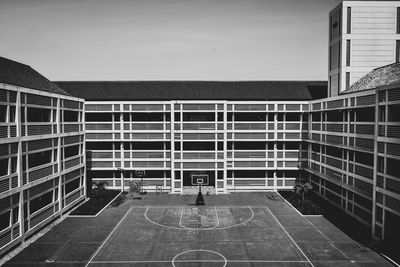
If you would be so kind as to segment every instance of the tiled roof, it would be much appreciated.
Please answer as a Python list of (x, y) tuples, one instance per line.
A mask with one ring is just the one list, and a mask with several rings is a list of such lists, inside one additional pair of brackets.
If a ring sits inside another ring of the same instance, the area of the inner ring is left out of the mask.
[(70, 95), (63, 90), (54, 83), (50, 81), (39, 73), (33, 69), (29, 66), (1, 57), (0, 58), (0, 83), (24, 87), (58, 94)]
[(383, 86), (393, 84), (400, 83), (400, 63), (395, 63), (380, 67), (373, 70), (364, 76), (344, 91), (341, 93), (344, 94), (351, 93), (361, 91), (373, 89)]
[(83, 98), (87, 100), (135, 100), (139, 101), (154, 100), (285, 100), (289, 101), (296, 100), (311, 100), (312, 98), (310, 91), (326, 90), (327, 86), (327, 82), (323, 81), (64, 81), (55, 83), (72, 95)]

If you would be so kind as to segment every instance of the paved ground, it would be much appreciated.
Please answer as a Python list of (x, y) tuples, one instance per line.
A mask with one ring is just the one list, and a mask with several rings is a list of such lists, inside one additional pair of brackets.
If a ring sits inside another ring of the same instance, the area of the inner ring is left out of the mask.
[(235, 193), (235, 194), (216, 196), (205, 196), (206, 207), (197, 207), (193, 205), (195, 196), (163, 195), (148, 194), (144, 199), (128, 201), (116, 208), (108, 208), (96, 218), (68, 218), (12, 259), (6, 266), (87, 266), (95, 267), (106, 266), (174, 266), (178, 267), (187, 266), (250, 266), (345, 266), (391, 266), (379, 255), (354, 241), (320, 216), (303, 216), (281, 199), (267, 198), (263, 193)]

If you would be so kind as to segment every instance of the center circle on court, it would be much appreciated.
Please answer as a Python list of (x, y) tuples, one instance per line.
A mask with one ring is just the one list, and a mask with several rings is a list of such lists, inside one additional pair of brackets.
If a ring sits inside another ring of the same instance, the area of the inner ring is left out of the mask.
[(215, 251), (209, 250), (198, 249), (196, 250), (190, 250), (184, 251), (176, 255), (172, 260), (172, 266), (175, 267), (185, 266), (185, 264), (193, 262), (204, 262), (221, 263), (221, 267), (225, 267), (227, 264), (227, 260), (222, 254)]

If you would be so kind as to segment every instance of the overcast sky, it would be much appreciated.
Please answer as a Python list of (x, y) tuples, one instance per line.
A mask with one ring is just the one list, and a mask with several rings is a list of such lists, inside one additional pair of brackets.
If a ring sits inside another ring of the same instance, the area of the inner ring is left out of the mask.
[(31, 66), (52, 80), (327, 80), (328, 34), (328, 12), (338, 4), (340, 0), (0, 0), (0, 55), (26, 64)]

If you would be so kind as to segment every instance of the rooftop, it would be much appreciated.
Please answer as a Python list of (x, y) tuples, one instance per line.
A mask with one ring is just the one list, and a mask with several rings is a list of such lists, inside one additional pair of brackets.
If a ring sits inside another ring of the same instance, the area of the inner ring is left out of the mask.
[(285, 101), (302, 100), (310, 100), (314, 98), (318, 98), (320, 91), (326, 91), (327, 85), (327, 81), (60, 81), (55, 83), (72, 95), (83, 98), (87, 100), (136, 100), (140, 101), (159, 100), (281, 100)]
[(343, 90), (342, 94), (352, 93), (355, 92), (368, 90), (377, 88), (383, 86), (385, 86), (393, 84), (400, 83), (400, 63), (394, 63), (392, 64), (386, 65), (375, 69), (370, 72), (364, 76), (344, 91)]
[(58, 94), (69, 95), (62, 89), (29, 66), (6, 58), (0, 57), (0, 83), (3, 83), (11, 85), (24, 87)]

